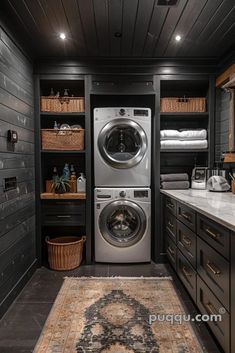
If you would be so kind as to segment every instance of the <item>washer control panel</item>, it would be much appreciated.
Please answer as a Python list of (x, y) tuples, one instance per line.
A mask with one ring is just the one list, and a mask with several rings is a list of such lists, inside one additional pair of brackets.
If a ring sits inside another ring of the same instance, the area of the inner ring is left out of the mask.
[(146, 202), (151, 200), (151, 189), (149, 188), (96, 188), (95, 191), (95, 199), (99, 202), (109, 202), (113, 200), (128, 199), (138, 200)]

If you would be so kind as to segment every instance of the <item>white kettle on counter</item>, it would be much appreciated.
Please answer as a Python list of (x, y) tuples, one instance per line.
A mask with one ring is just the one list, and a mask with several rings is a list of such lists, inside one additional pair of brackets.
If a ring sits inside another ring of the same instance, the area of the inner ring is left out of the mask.
[(80, 173), (80, 175), (77, 179), (77, 192), (86, 192), (86, 179), (84, 173)]

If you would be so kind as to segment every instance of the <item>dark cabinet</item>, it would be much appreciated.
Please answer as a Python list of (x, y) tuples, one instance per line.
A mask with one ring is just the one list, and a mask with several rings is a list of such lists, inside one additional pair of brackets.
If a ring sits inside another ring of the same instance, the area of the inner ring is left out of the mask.
[(167, 211), (165, 214), (165, 228), (168, 235), (176, 242), (177, 228), (176, 218), (169, 212)]
[(174, 269), (176, 270), (177, 264), (177, 248), (175, 244), (169, 236), (167, 236), (166, 241), (166, 252), (169, 260)]
[(194, 301), (196, 301), (196, 280), (197, 274), (196, 272), (189, 262), (180, 251), (178, 251), (177, 262), (177, 272), (180, 278), (184, 284)]
[(177, 203), (177, 218), (183, 223), (187, 226), (193, 231), (195, 232), (196, 230), (196, 212), (187, 206), (183, 204), (179, 203)]
[(175, 217), (176, 216), (177, 210), (177, 204), (175, 200), (168, 197), (166, 197), (165, 200), (165, 209), (172, 213)]
[(194, 267), (196, 267), (196, 237), (195, 233), (194, 233), (182, 223), (179, 221), (177, 221), (177, 241), (178, 247), (184, 255), (192, 265)]
[(229, 277), (230, 271), (229, 262), (226, 260), (218, 253), (206, 243), (203, 240), (199, 239), (197, 241), (197, 270), (199, 274), (216, 296), (223, 306), (225, 306), (228, 311), (229, 309), (229, 289), (230, 291), (229, 282)]
[(198, 235), (220, 253), (227, 258), (229, 258), (229, 250), (230, 238), (230, 234), (229, 230), (213, 221), (199, 214), (197, 216), (197, 231)]
[[(235, 234), (225, 227), (194, 210), (189, 206), (172, 198), (167, 195), (164, 201), (164, 233), (166, 236), (166, 252), (170, 263), (173, 267), (181, 281), (196, 304), (201, 313), (207, 315), (212, 315), (212, 320), (208, 321), (207, 323), (225, 353), (235, 353), (235, 339), (233, 334), (235, 322), (235, 291), (234, 287), (235, 279), (235, 258), (233, 251), (235, 244)], [(217, 321), (213, 321), (213, 317), (217, 315), (222, 315), (216, 318)]]
[(230, 314), (226, 311), (218, 300), (202, 279), (198, 275), (197, 282), (197, 305), (203, 315), (212, 315), (212, 318), (218, 315), (221, 315), (221, 322), (219, 316), (217, 321), (211, 320), (207, 322), (210, 328), (218, 340), (220, 344), (226, 353), (233, 352), (233, 350), (230, 351)]
[(78, 201), (58, 201), (46, 202), (42, 204), (42, 225), (45, 226), (85, 226), (85, 203), (82, 199)]

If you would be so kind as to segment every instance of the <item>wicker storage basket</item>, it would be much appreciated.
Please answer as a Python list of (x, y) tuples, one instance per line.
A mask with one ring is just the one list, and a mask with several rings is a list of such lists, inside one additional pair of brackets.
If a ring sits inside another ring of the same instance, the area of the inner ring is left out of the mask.
[(81, 238), (73, 236), (69, 237), (61, 237), (55, 238), (50, 240), (47, 236), (46, 241), (48, 248), (48, 260), (50, 268), (54, 270), (69, 270), (73, 269), (77, 267), (81, 264), (82, 258), (83, 249), (83, 245), (87, 238), (84, 236)]
[(41, 111), (44, 112), (84, 112), (85, 110), (85, 102), (84, 97), (59, 97), (59, 98), (48, 96), (41, 96)]
[(84, 138), (85, 130), (83, 129), (73, 129), (69, 130), (69, 129), (64, 130), (50, 129), (42, 129), (41, 131), (42, 143), (42, 149), (45, 150), (83, 150), (84, 148)]
[(206, 112), (206, 98), (201, 97), (195, 98), (197, 97), (191, 98), (180, 98), (174, 97), (168, 98), (170, 97), (166, 98), (162, 98), (161, 101), (161, 112)]

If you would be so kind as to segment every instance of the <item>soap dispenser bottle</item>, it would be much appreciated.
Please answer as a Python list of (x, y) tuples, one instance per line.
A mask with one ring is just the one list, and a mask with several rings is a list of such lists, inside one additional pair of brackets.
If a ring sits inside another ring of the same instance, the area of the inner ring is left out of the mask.
[(77, 192), (86, 192), (86, 179), (84, 173), (80, 173), (80, 175), (77, 180)]

